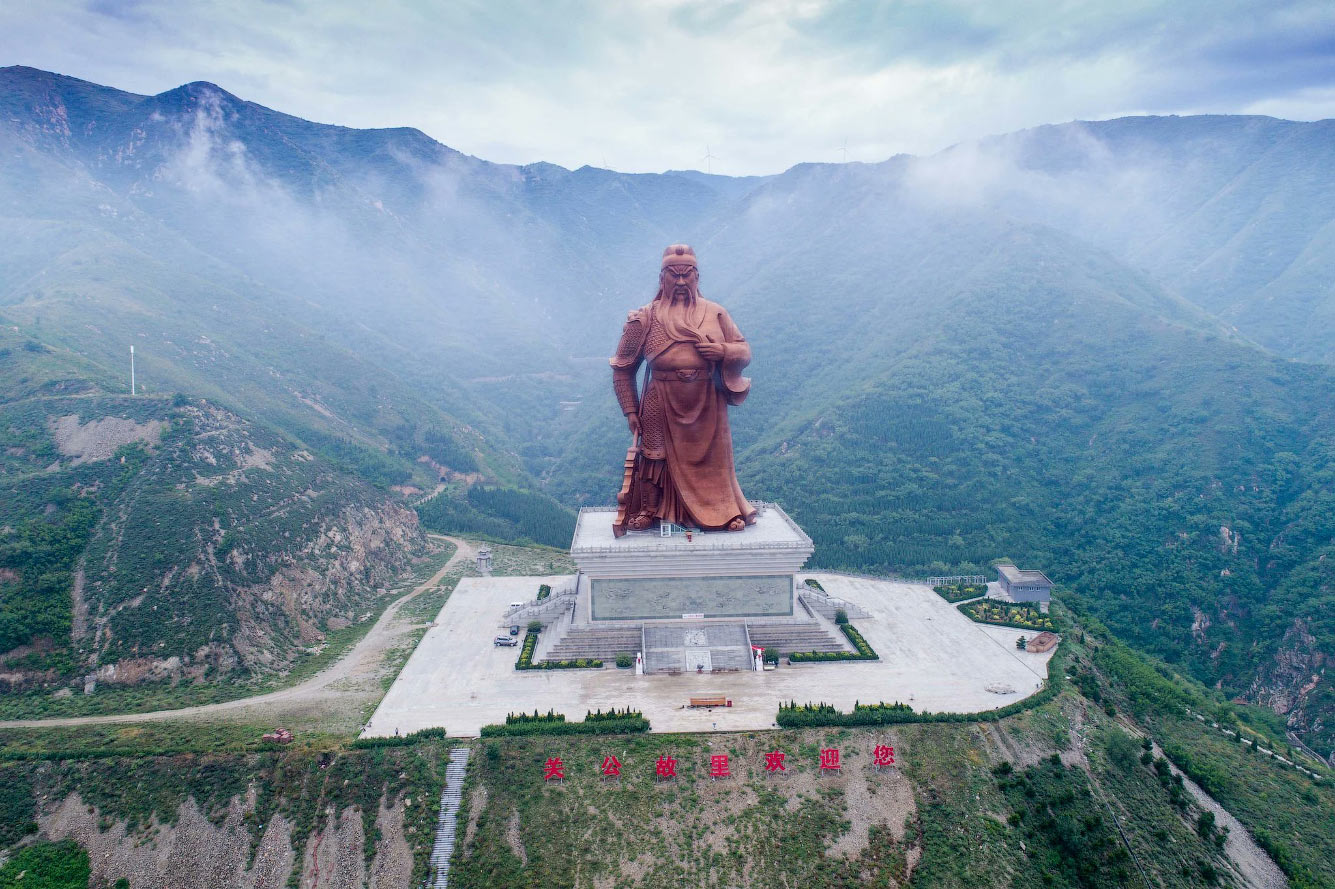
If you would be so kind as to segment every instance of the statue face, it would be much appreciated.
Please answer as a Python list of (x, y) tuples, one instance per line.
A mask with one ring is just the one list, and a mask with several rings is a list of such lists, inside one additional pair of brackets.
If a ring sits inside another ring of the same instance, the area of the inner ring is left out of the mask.
[(673, 300), (680, 298), (689, 298), (693, 289), (698, 283), (698, 270), (694, 265), (686, 264), (670, 265), (662, 270), (661, 276)]

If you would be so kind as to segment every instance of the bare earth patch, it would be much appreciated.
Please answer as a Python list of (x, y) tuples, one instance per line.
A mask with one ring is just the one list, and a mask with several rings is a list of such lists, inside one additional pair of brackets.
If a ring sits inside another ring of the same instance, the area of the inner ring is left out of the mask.
[(157, 442), (166, 424), (159, 420), (150, 420), (140, 425), (127, 418), (107, 417), (82, 424), (78, 415), (69, 414), (50, 421), (50, 428), (58, 450), (64, 456), (73, 458), (75, 464), (94, 462), (111, 458), (120, 447), (136, 442), (141, 442), (151, 445)]

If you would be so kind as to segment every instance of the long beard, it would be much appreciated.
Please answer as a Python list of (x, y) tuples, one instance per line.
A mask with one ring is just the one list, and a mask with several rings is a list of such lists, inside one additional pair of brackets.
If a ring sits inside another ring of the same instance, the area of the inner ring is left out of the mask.
[(675, 286), (662, 282), (656, 298), (655, 313), (661, 322), (665, 331), (672, 340), (683, 342), (700, 342), (704, 337), (697, 331), (703, 319), (703, 313), (698, 311), (700, 296), (698, 285), (687, 285), (687, 293), (683, 295), (674, 294)]
[(700, 297), (698, 286), (694, 284), (686, 285), (686, 295), (677, 295), (675, 284), (670, 285), (666, 282), (662, 282), (654, 300), (666, 306), (678, 306), (693, 307)]

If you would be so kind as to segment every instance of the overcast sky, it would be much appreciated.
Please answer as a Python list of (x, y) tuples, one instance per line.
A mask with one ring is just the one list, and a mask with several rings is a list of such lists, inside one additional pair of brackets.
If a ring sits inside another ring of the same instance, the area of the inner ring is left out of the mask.
[(240, 97), (308, 119), (357, 127), (414, 126), (455, 149), (499, 162), (605, 166), (628, 172), (694, 168), (735, 175), (776, 172), (802, 161), (879, 161), (899, 152), (928, 153), (961, 140), (1047, 123), (1149, 113), (1258, 113), (1303, 120), (1335, 117), (1335, 1), (1235, 2), (1228, 0), (1106, 0), (1051, 2), (917, 0), (889, 2), (650, 0), (605, 3), (339, 0), (3, 0), (0, 4), (0, 63), (34, 66), (141, 93), (158, 93), (190, 81), (209, 80)]

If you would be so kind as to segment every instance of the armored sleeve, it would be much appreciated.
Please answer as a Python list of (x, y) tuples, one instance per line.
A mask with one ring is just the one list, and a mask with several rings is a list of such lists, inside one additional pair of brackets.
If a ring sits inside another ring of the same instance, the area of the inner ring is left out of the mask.
[(612, 367), (614, 392), (624, 415), (638, 413), (638, 396), (635, 379), (642, 357), (642, 347), (645, 331), (643, 321), (633, 312), (625, 324), (615, 355), (609, 362)]

